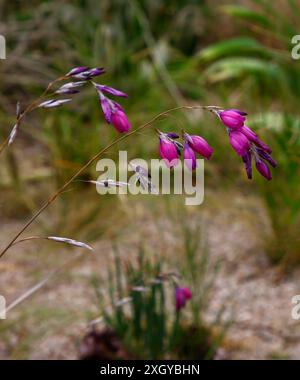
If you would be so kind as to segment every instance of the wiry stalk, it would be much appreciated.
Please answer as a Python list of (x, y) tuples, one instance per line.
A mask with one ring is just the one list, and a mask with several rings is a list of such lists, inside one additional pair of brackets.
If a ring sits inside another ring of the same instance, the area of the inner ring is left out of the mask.
[(93, 249), (91, 246), (85, 243), (70, 238), (54, 236), (28, 236), (30, 237), (23, 238), (15, 241), (12, 245), (14, 245), (28, 241), (35, 240), (47, 240), (71, 245), (82, 248), (87, 249), (92, 251)]
[(116, 139), (104, 148), (102, 149), (95, 155), (74, 174), (69, 180), (48, 199), (44, 204), (29, 220), (20, 230), (3, 250), (0, 254), (0, 258), (13, 246), (16, 241), (20, 236), (39, 216), (43, 212), (52, 204), (61, 193), (63, 193), (70, 184), (93, 163), (111, 148), (119, 143), (124, 140), (135, 134), (141, 130), (153, 124), (157, 120), (162, 117), (172, 112), (185, 109), (187, 110), (196, 109), (206, 109), (211, 110), (219, 108), (215, 106), (179, 106), (165, 111), (160, 113), (154, 117), (148, 122), (140, 126), (134, 130)]
[[(62, 80), (66, 79), (66, 77), (60, 77), (49, 83), (47, 87), (41, 95), (35, 100), (29, 104), (21, 114), (17, 117), (16, 124), (20, 124), (24, 117), (38, 106), (41, 101), (46, 97), (53, 86), (53, 85)], [(0, 155), (8, 145), (9, 140), (9, 136), (1, 143), (0, 148)]]
[(68, 268), (69, 270), (70, 265), (74, 265), (78, 259), (82, 257), (82, 252), (78, 253), (70, 259), (60, 267), (52, 271), (42, 280), (23, 293), (16, 299), (10, 304), (8, 305), (6, 309), (6, 313), (10, 312), (10, 311), (22, 302), (38, 291), (41, 288), (50, 280), (63, 272)]

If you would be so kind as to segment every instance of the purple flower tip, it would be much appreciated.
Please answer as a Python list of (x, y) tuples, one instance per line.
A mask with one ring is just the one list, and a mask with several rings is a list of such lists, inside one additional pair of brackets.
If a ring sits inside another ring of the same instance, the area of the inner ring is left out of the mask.
[(119, 97), (123, 97), (127, 98), (128, 96), (127, 94), (121, 91), (111, 87), (105, 85), (95, 84), (95, 86), (98, 91), (102, 91), (111, 95)]
[(187, 287), (176, 287), (175, 292), (176, 310), (178, 311), (182, 309), (185, 305), (187, 300), (191, 299), (192, 298), (192, 294), (189, 288)]
[(66, 77), (73, 76), (81, 73), (90, 69), (86, 66), (79, 66), (81, 67), (76, 67), (70, 70), (66, 75)]
[(111, 122), (112, 108), (111, 104), (108, 99), (104, 96), (100, 97), (100, 104), (106, 121), (109, 125)]
[(190, 146), (188, 142), (185, 142), (184, 149), (184, 161), (189, 170), (193, 170), (197, 167), (196, 156), (193, 149)]
[(98, 76), (105, 73), (105, 69), (103, 68), (96, 67), (98, 68), (93, 68), (87, 71), (87, 75), (91, 78), (92, 77)]
[(272, 151), (269, 146), (259, 139), (257, 134), (252, 130), (248, 127), (244, 125), (238, 130), (241, 132), (246, 136), (248, 140), (252, 142), (258, 147), (259, 147), (266, 152), (270, 154)]
[(129, 131), (131, 129), (131, 125), (125, 113), (122, 109), (118, 108), (117, 108), (111, 112), (110, 120), (113, 125), (117, 131), (121, 133), (125, 133)]
[(167, 136), (172, 139), (178, 139), (179, 137), (179, 135), (173, 132), (169, 132), (171, 133), (167, 133)]
[(257, 169), (260, 174), (268, 180), (271, 180), (272, 178), (272, 176), (270, 170), (268, 166), (265, 162), (260, 159), (256, 157), (255, 160), (255, 164)]
[(225, 110), (218, 112), (218, 114), (221, 120), (225, 126), (231, 129), (238, 129), (242, 127), (243, 126), (246, 119), (243, 111), (241, 111), (233, 109), (227, 109), (229, 110)]
[(160, 142), (159, 149), (160, 155), (164, 160), (166, 164), (169, 168), (176, 166), (178, 162), (178, 151), (174, 142), (169, 139), (167, 135), (163, 134), (160, 134)]
[(256, 140), (258, 141), (254, 142), (256, 146), (257, 146), (263, 150), (264, 151), (270, 154), (272, 153), (272, 151), (270, 147), (262, 141), (258, 139)]
[(250, 151), (249, 151), (244, 155), (242, 157), (245, 167), (248, 179), (252, 179), (252, 156)]
[(265, 151), (262, 149), (257, 147), (256, 150), (259, 155), (262, 159), (266, 161), (274, 168), (277, 166), (277, 162), (272, 158), (270, 154), (269, 154)]
[(204, 138), (200, 137), (202, 136), (192, 135), (190, 136), (186, 134), (188, 136), (187, 139), (188, 143), (193, 150), (200, 155), (205, 158), (209, 160), (211, 158), (213, 151), (213, 149)]
[(85, 66), (81, 66), (83, 67), (78, 67), (73, 69), (68, 73), (65, 75), (69, 77), (70, 76), (84, 81), (89, 80), (96, 76), (98, 76), (105, 73), (105, 72), (104, 68), (93, 68), (91, 69)]
[(244, 125), (238, 130), (241, 132), (247, 137), (247, 139), (255, 143), (256, 142), (259, 140), (257, 134), (252, 130), (248, 127)]
[(229, 109), (229, 111), (233, 111), (243, 116), (247, 116), (247, 113), (238, 109)]

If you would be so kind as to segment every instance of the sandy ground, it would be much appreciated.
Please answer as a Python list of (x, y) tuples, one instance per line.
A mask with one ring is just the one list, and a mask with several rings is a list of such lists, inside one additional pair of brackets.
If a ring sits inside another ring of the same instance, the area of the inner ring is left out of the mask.
[[(300, 358), (300, 324), (291, 318), (292, 296), (300, 294), (299, 269), (295, 270), (291, 275), (279, 278), (277, 269), (269, 263), (262, 249), (264, 236), (269, 232), (268, 220), (261, 202), (253, 197), (212, 192), (203, 206), (193, 212), (186, 222), (190, 223), (201, 217), (211, 262), (219, 262), (220, 266), (211, 295), (209, 308), (205, 312), (206, 322), (213, 321), (221, 305), (227, 306), (224, 318), (233, 319), (222, 348), (218, 351), (218, 358), (226, 359)], [(26, 290), (41, 280), (54, 269), (66, 265), (59, 274), (52, 277), (40, 290), (9, 312), (6, 321), (0, 321), (0, 358), (61, 359), (76, 359), (78, 355), (78, 342), (85, 332), (89, 321), (98, 316), (97, 303), (91, 283), (91, 276), (105, 272), (111, 256), (111, 240), (106, 237), (94, 243), (95, 253), (81, 252), (58, 245), (49, 249), (49, 245), (40, 242), (28, 243), (13, 249), (0, 262), (0, 293), (6, 297), (9, 304)], [(134, 224), (132, 213), (128, 220), (128, 225), (132, 224), (133, 232), (127, 234), (125, 229), (122, 238), (122, 255), (132, 255), (141, 238), (155, 251), (160, 251), (167, 257), (171, 258), (178, 243), (175, 222), (161, 212), (155, 215), (141, 202), (134, 206)], [(21, 222), (12, 221), (1, 227), (1, 246), (21, 226)], [(142, 235), (136, 227), (141, 225), (146, 226)], [(124, 208), (132, 208), (131, 204), (125, 201)], [(205, 207), (209, 201), (210, 207)]]

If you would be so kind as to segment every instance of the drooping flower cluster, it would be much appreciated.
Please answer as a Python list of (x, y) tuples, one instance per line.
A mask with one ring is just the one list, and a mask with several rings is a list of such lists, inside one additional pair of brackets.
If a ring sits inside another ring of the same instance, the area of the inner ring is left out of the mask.
[[(128, 98), (127, 94), (121, 91), (103, 84), (96, 83), (91, 81), (96, 77), (105, 73), (104, 68), (98, 67), (94, 68), (90, 68), (86, 66), (80, 66), (72, 69), (65, 75), (50, 83), (46, 90), (38, 102), (33, 102), (22, 112), (19, 101), (16, 112), (17, 120), (7, 140), (8, 145), (13, 143), (19, 130), (23, 117), (28, 113), (37, 108), (43, 108), (47, 109), (61, 106), (71, 101), (71, 98), (61, 99), (59, 95), (73, 95), (79, 93), (79, 89), (87, 83), (92, 83), (97, 92), (102, 110), (107, 123), (113, 125), (118, 132), (125, 133), (131, 129), (131, 125), (124, 110), (120, 104), (110, 98), (109, 96)], [(202, 108), (209, 110), (217, 115), (226, 128), (231, 146), (242, 159), (245, 166), (248, 178), (252, 179), (252, 159), (254, 158), (256, 168), (260, 174), (268, 180), (273, 179), (268, 164), (274, 168), (278, 165), (271, 155), (272, 152), (269, 146), (259, 139), (258, 135), (245, 124), (247, 114), (239, 109), (224, 109), (214, 106), (203, 106)], [(197, 166), (197, 154), (204, 158), (209, 160), (213, 154), (213, 149), (204, 138), (198, 135), (190, 135), (184, 131), (182, 135), (182, 142), (179, 141), (179, 135), (173, 132), (167, 133), (158, 131), (159, 137), (159, 151), (167, 166), (171, 168), (177, 165), (182, 151), (185, 164), (190, 170), (194, 170)], [(51, 93), (52, 85), (64, 80), (70, 80)], [(193, 107), (183, 107), (178, 108), (194, 108)], [(52, 99), (47, 97), (52, 94)]]
[(190, 170), (194, 170), (197, 166), (196, 155), (197, 154), (207, 159), (211, 157), (213, 150), (209, 145), (205, 139), (200, 136), (194, 135), (190, 135), (185, 132), (183, 134), (183, 144), (177, 140), (180, 136), (175, 133), (164, 133), (159, 131), (160, 149), (160, 154), (163, 159), (168, 167), (173, 167), (178, 164), (178, 160), (182, 150), (183, 150), (183, 155), (184, 161), (186, 165)]
[[(69, 82), (63, 85), (57, 89), (54, 93), (54, 95), (71, 95), (79, 93), (78, 88), (82, 86), (95, 77), (104, 74), (105, 72), (104, 68), (91, 68), (84, 66), (79, 66), (81, 67), (76, 67), (71, 70), (63, 77), (58, 80), (63, 80), (69, 78), (76, 80), (75, 81)], [(71, 101), (71, 99), (50, 99), (39, 104), (38, 107), (45, 108), (52, 108), (63, 105), (65, 103)], [(81, 79), (78, 82), (77, 79)]]
[[(129, 96), (127, 94), (111, 87), (93, 82), (92, 82), (94, 86), (97, 91), (100, 101), (100, 103), (106, 122), (113, 125), (117, 131), (121, 133), (128, 132), (131, 127), (131, 125), (126, 115), (124, 110), (121, 105), (116, 102), (110, 99), (105, 95), (108, 94), (114, 96), (127, 98)], [(71, 77), (75, 79), (79, 79), (79, 82), (71, 82), (64, 85), (55, 93), (59, 94), (74, 94), (79, 92), (77, 88), (81, 86), (94, 77), (102, 74), (106, 71), (102, 68), (95, 68), (91, 69), (85, 66), (80, 66), (82, 67), (73, 68), (70, 72), (66, 74), (66, 77)]]
[(124, 110), (120, 104), (108, 98), (105, 94), (109, 94), (114, 96), (127, 98), (128, 95), (120, 91), (108, 86), (102, 85), (95, 83), (93, 83), (97, 91), (104, 116), (108, 124), (112, 124), (118, 132), (122, 133), (126, 133), (131, 129), (131, 125), (126, 115)]
[[(97, 91), (100, 101), (101, 107), (103, 111), (105, 119), (108, 124), (112, 124), (118, 132), (123, 133), (128, 131), (131, 127), (130, 122), (129, 122), (124, 110), (117, 102), (113, 101), (106, 96), (107, 94), (119, 97), (129, 97), (125, 93), (111, 87), (93, 82), (92, 83)], [(79, 93), (79, 88), (95, 77), (104, 74), (105, 72), (104, 68), (90, 68), (85, 66), (81, 66), (72, 69), (64, 76), (67, 78), (77, 79), (80, 81), (75, 81), (69, 82), (63, 85), (54, 93), (58, 95), (71, 95)], [(70, 99), (54, 99), (43, 102), (38, 107), (47, 108), (51, 108), (59, 106), (72, 100)]]
[(186, 305), (186, 302), (192, 298), (192, 294), (189, 288), (187, 287), (176, 287), (175, 290), (175, 302), (176, 310), (179, 311)]
[(238, 155), (241, 156), (244, 163), (248, 178), (252, 180), (252, 156), (254, 159), (256, 168), (260, 174), (268, 180), (273, 179), (268, 164), (274, 168), (278, 165), (271, 155), (272, 151), (269, 146), (259, 139), (258, 135), (255, 132), (245, 125), (246, 117), (247, 113), (236, 109), (229, 109), (227, 110), (216, 110), (214, 111), (218, 116), (226, 128), (229, 136), (229, 140), (231, 145)]
[[(246, 117), (246, 113), (237, 109), (229, 109), (225, 110), (212, 106), (208, 108), (216, 114), (225, 126), (228, 132), (230, 144), (236, 152), (243, 160), (248, 178), (252, 180), (252, 158), (254, 158), (256, 168), (260, 174), (268, 180), (273, 179), (268, 164), (274, 168), (278, 165), (271, 155), (272, 152), (269, 146), (259, 139), (258, 135), (255, 132), (245, 125)], [(171, 168), (177, 165), (182, 151), (185, 164), (190, 170), (194, 170), (197, 166), (196, 154), (199, 154), (202, 158), (210, 159), (214, 150), (203, 137), (197, 135), (193, 135), (183, 132), (183, 143), (178, 141), (179, 136), (175, 133), (165, 133), (158, 131), (160, 143), (160, 155), (164, 160), (167, 166)]]

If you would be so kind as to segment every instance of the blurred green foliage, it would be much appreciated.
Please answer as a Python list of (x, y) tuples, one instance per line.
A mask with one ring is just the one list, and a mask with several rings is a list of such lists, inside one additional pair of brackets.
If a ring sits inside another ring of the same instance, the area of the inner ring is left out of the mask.
[[(212, 359), (224, 338), (228, 325), (220, 322), (223, 311), (222, 306), (210, 325), (205, 324), (203, 316), (208, 307), (208, 302), (202, 302), (212, 290), (215, 277), (209, 280), (206, 266), (208, 259), (206, 252), (202, 252), (192, 241), (188, 245), (185, 240), (179, 252), (184, 255), (187, 265), (182, 267), (182, 273), (165, 268), (166, 264), (161, 255), (146, 251), (141, 247), (137, 257), (122, 259), (119, 248), (115, 247), (113, 265), (109, 268), (107, 278), (94, 277), (93, 281), (105, 327), (113, 330), (132, 358), (153, 359)], [(192, 298), (180, 312), (175, 309), (175, 287), (180, 286), (187, 286), (187, 284), (192, 287)], [(185, 228), (182, 234), (187, 237), (195, 231)], [(193, 317), (189, 323), (187, 316), (191, 305)], [(193, 265), (200, 264), (197, 276), (195, 276)], [(103, 284), (108, 284), (108, 290), (103, 286)]]

